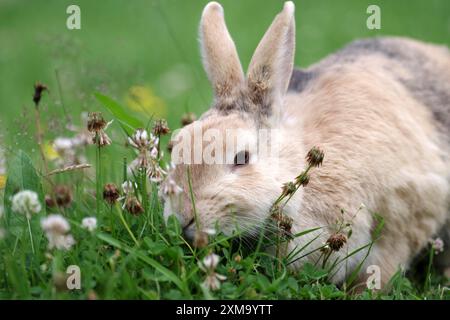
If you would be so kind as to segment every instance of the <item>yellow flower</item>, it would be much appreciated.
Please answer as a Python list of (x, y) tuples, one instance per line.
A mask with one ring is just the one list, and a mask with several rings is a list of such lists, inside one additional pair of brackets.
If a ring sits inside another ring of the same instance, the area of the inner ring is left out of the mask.
[(59, 158), (59, 155), (55, 149), (54, 149), (53, 145), (48, 142), (47, 141), (44, 145), (44, 149), (45, 157), (51, 161), (56, 159)]
[(7, 176), (5, 175), (0, 175), (0, 189), (3, 189), (4, 188), (6, 184)]
[(125, 98), (127, 105), (133, 110), (144, 114), (148, 116), (154, 116), (158, 118), (165, 117), (167, 112), (165, 103), (160, 97), (156, 96), (152, 89), (147, 86), (132, 86), (129, 90)]

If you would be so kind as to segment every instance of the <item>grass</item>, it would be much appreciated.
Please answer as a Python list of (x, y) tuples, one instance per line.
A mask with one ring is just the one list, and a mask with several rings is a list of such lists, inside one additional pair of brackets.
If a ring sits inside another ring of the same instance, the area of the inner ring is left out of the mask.
[[(100, 204), (89, 188), (88, 175), (83, 170), (58, 173), (55, 178), (60, 183), (68, 184), (74, 181), (73, 198), (57, 207), (48, 207), (29, 219), (11, 210), (10, 196), (21, 189), (31, 189), (37, 192), (44, 203), (43, 190), (50, 188), (26, 154), (20, 150), (12, 165), (5, 190), (5, 216), (1, 224), (8, 231), (0, 243), (1, 263), (0, 298), (8, 299), (240, 299), (450, 299), (448, 288), (442, 287), (430, 264), (424, 284), (411, 282), (400, 272), (393, 278), (388, 290), (381, 293), (367, 289), (357, 295), (352, 292), (352, 274), (345, 288), (339, 288), (329, 281), (336, 270), (337, 263), (320, 265), (306, 264), (297, 274), (288, 270), (287, 266), (297, 259), (324, 247), (312, 242), (286, 257), (268, 254), (264, 248), (287, 240), (283, 236), (271, 241), (261, 235), (255, 250), (249, 250), (238, 234), (232, 237), (221, 234), (210, 238), (206, 246), (194, 247), (183, 238), (178, 220), (173, 216), (165, 224), (157, 184), (151, 184), (138, 173), (131, 178), (124, 176), (121, 180), (130, 179), (135, 182), (134, 194), (144, 206), (140, 215), (133, 215), (121, 205), (121, 201), (111, 205), (101, 200)], [(44, 217), (56, 211), (67, 218), (72, 228), (70, 232), (77, 242), (70, 251), (49, 249), (45, 235), (38, 222)], [(211, 252), (220, 255), (220, 263), (211, 271), (226, 277), (219, 290), (212, 290), (203, 284), (210, 272), (200, 265)], [(66, 286), (68, 267), (76, 265), (81, 271), (81, 290), (68, 290)], [(89, 231), (82, 227), (81, 220), (87, 216), (97, 216), (99, 229)], [(283, 203), (292, 196), (292, 192), (280, 196), (278, 203)], [(299, 184), (311, 169), (310, 165), (299, 176)], [(315, 228), (290, 237), (300, 237), (321, 228)], [(103, 162), (105, 158), (99, 157), (97, 163)], [(88, 147), (100, 149), (95, 144)], [(103, 147), (101, 154), (109, 147)], [(56, 200), (62, 196), (55, 194)], [(276, 222), (283, 220), (277, 216)], [(435, 254), (431, 250), (430, 259)]]
[[(218, 233), (205, 248), (193, 248), (182, 238), (179, 223), (174, 219), (164, 224), (157, 186), (137, 176), (127, 176), (124, 164), (134, 159), (135, 153), (124, 144), (131, 127), (150, 127), (154, 118), (166, 117), (171, 128), (177, 128), (182, 114), (189, 111), (199, 114), (207, 109), (211, 96), (209, 85), (201, 67), (196, 36), (200, 13), (206, 1), (134, 1), (126, 5), (122, 2), (79, 1), (82, 13), (82, 31), (69, 31), (65, 27), (67, 1), (4, 1), (0, 4), (1, 70), (0, 102), (2, 139), (8, 164), (7, 181), (0, 193), (0, 197), (5, 203), (5, 214), (0, 227), (8, 231), (0, 243), (0, 299), (211, 299), (450, 299), (450, 293), (432, 267), (427, 265), (425, 279), (407, 276), (400, 270), (392, 279), (388, 290), (380, 293), (366, 289), (357, 295), (330, 283), (330, 266), (305, 265), (298, 274), (287, 271), (288, 260), (269, 255), (263, 249), (251, 251), (239, 241)], [(449, 1), (297, 1), (297, 65), (307, 66), (356, 38), (379, 35), (401, 35), (449, 45)], [(107, 120), (115, 119), (108, 131), (113, 144), (100, 150), (92, 145), (83, 150), (92, 168), (62, 172), (48, 176), (35, 137), (40, 123), (43, 134), (42, 149), (50, 171), (58, 168), (57, 158), (49, 147), (55, 138), (75, 134), (66, 127), (68, 122), (82, 127), (80, 115), (86, 111), (102, 111)], [(281, 1), (267, 1), (263, 7), (256, 1), (223, 1), (230, 32), (234, 36), (243, 64), (247, 64), (262, 34), (281, 7)], [(10, 196), (21, 189), (36, 190), (43, 204), (45, 194), (50, 194), (54, 185), (70, 185), (73, 199), (68, 207), (44, 209), (29, 220), (11, 211)], [(96, 197), (105, 182), (120, 184), (127, 179), (137, 180), (136, 196), (143, 203), (144, 211), (140, 216), (129, 215), (119, 204), (111, 206)], [(50, 213), (59, 213), (68, 219), (76, 244), (70, 251), (48, 250), (48, 243), (39, 221)], [(222, 257), (215, 272), (227, 277), (218, 291), (212, 291), (201, 285), (207, 275), (198, 264), (212, 251)], [(378, 31), (367, 30), (365, 10), (369, 4), (378, 4), (382, 11), (382, 29)], [(40, 120), (35, 123), (32, 85), (39, 80), (48, 85), (51, 93), (44, 93), (39, 109)], [(81, 290), (65, 290), (66, 269), (71, 265), (79, 266), (81, 273)], [(81, 220), (88, 216), (97, 216), (99, 228), (92, 233), (81, 227)], [(298, 255), (307, 254), (311, 248), (305, 248)], [(167, 142), (166, 136), (162, 141), (163, 151)]]

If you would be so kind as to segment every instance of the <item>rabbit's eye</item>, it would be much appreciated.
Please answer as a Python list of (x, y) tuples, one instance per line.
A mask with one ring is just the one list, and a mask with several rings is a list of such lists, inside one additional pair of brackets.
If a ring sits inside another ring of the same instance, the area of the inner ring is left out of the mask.
[(245, 165), (249, 163), (249, 159), (250, 157), (249, 152), (245, 150), (246, 151), (241, 151), (236, 154), (234, 158), (234, 165), (236, 166)]

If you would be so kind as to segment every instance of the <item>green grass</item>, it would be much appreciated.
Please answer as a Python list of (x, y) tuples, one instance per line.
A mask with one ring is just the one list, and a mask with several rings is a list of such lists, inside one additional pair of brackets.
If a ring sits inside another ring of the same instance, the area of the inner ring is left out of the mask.
[[(298, 275), (285, 270), (286, 263), (262, 252), (250, 252), (222, 234), (217, 235), (206, 249), (193, 249), (183, 241), (177, 221), (173, 220), (166, 226), (162, 220), (161, 206), (155, 185), (148, 184), (149, 196), (145, 197), (144, 186), (139, 182), (139, 198), (146, 201), (145, 213), (137, 217), (124, 212), (122, 221), (120, 206), (111, 208), (102, 202), (97, 216), (99, 228), (92, 234), (79, 226), (83, 217), (96, 215), (96, 200), (93, 194), (97, 186), (95, 169), (62, 173), (52, 176), (53, 183), (71, 185), (74, 200), (69, 208), (44, 211), (32, 218), (31, 223), (36, 253), (32, 254), (26, 220), (11, 212), (8, 197), (21, 188), (32, 189), (40, 194), (41, 200), (51, 189), (48, 180), (43, 178), (44, 172), (35, 139), (34, 108), (31, 98), (35, 81), (41, 81), (49, 86), (51, 94), (44, 94), (41, 109), (44, 142), (49, 143), (56, 137), (73, 135), (66, 127), (68, 119), (80, 126), (82, 111), (102, 111), (107, 119), (117, 119), (108, 131), (114, 144), (103, 149), (101, 156), (102, 169), (99, 173), (103, 182), (122, 183), (124, 157), (130, 162), (135, 154), (125, 146), (126, 135), (118, 119), (147, 126), (152, 116), (167, 118), (172, 129), (179, 127), (179, 119), (187, 110), (200, 114), (207, 109), (211, 100), (211, 91), (200, 62), (197, 37), (198, 22), (205, 1), (78, 1), (82, 14), (82, 30), (69, 32), (65, 27), (67, 1), (4, 1), (0, 2), (0, 133), (8, 162), (8, 185), (0, 194), (5, 202), (6, 214), (0, 225), (7, 230), (6, 237), (0, 241), (0, 299), (85, 299), (95, 294), (100, 299), (175, 299), (179, 298), (274, 299), (450, 299), (449, 291), (442, 286), (443, 280), (432, 270), (430, 283), (398, 273), (393, 279), (389, 290), (380, 294), (367, 290), (356, 296), (330, 283), (329, 270), (308, 264)], [(306, 67), (354, 39), (379, 35), (400, 35), (450, 45), (450, 2), (446, 1), (296, 1), (297, 37), (296, 65)], [(222, 1), (230, 31), (235, 40), (243, 65), (247, 65), (258, 42), (274, 16), (283, 6), (279, 1), (232, 1)], [(47, 242), (38, 221), (52, 211), (63, 214), (69, 221), (77, 244), (69, 252), (47, 250)], [(201, 285), (206, 275), (197, 264), (211, 251), (222, 256), (217, 272), (227, 277), (218, 291), (207, 291)], [(82, 289), (70, 291), (60, 290), (60, 277), (69, 265), (78, 265), (81, 270)], [(379, 4), (382, 14), (382, 29), (374, 32), (366, 28), (366, 9), (369, 4)], [(94, 145), (86, 149), (88, 162), (95, 165), (96, 153)], [(107, 97), (114, 99), (124, 110), (114, 109)], [(50, 169), (56, 169), (55, 164), (50, 160)]]

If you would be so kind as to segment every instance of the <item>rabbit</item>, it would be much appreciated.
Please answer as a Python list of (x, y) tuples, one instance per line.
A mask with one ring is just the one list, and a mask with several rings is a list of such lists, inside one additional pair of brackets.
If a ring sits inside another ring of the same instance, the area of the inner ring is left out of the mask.
[[(341, 250), (332, 253), (332, 259), (343, 258), (357, 248), (366, 247), (348, 258), (331, 279), (339, 285), (364, 261), (358, 278), (363, 284), (369, 276), (369, 266), (379, 267), (381, 287), (400, 269), (407, 269), (416, 255), (441, 231), (449, 232), (450, 176), (449, 138), (450, 122), (450, 54), (448, 48), (399, 37), (379, 37), (354, 41), (344, 48), (306, 69), (294, 69), (295, 31), (294, 3), (289, 0), (275, 18), (257, 47), (245, 76), (235, 46), (226, 27), (223, 8), (218, 2), (209, 2), (202, 13), (199, 31), (203, 63), (215, 95), (211, 108), (196, 121), (173, 134), (172, 160), (183, 158), (174, 165), (168, 179), (179, 188), (177, 192), (165, 193), (164, 218), (174, 215), (180, 220), (186, 238), (192, 240), (197, 232), (217, 227), (226, 235), (240, 229), (255, 239), (270, 214), (271, 206), (281, 193), (283, 184), (294, 179), (307, 165), (305, 156), (312, 147), (319, 146), (325, 155), (321, 166), (311, 171), (309, 184), (296, 192), (284, 209), (284, 214), (292, 218), (292, 234), (318, 227), (322, 228), (289, 241), (287, 252), (300, 247), (315, 238), (311, 248), (322, 246), (333, 233), (333, 224), (341, 218), (351, 222), (352, 233)], [(255, 152), (260, 139), (278, 145), (277, 152), (260, 155)], [(306, 261), (316, 262), (322, 253), (317, 251), (291, 264), (292, 270), (299, 270)], [(374, 213), (383, 218), (384, 224), (380, 235), (371, 248), (367, 247), (379, 222)], [(202, 161), (201, 152), (223, 155), (223, 163)], [(262, 130), (276, 131), (273, 138), (264, 140), (257, 133)], [(195, 134), (209, 131), (213, 132), (208, 139), (195, 140)], [(238, 139), (244, 141), (233, 148), (227, 148), (227, 142)], [(213, 140), (220, 146), (211, 153), (210, 145)], [(450, 261), (443, 261), (444, 268), (450, 267)], [(190, 147), (188, 151), (176, 147), (182, 145)], [(218, 138), (230, 136), (230, 140)]]

